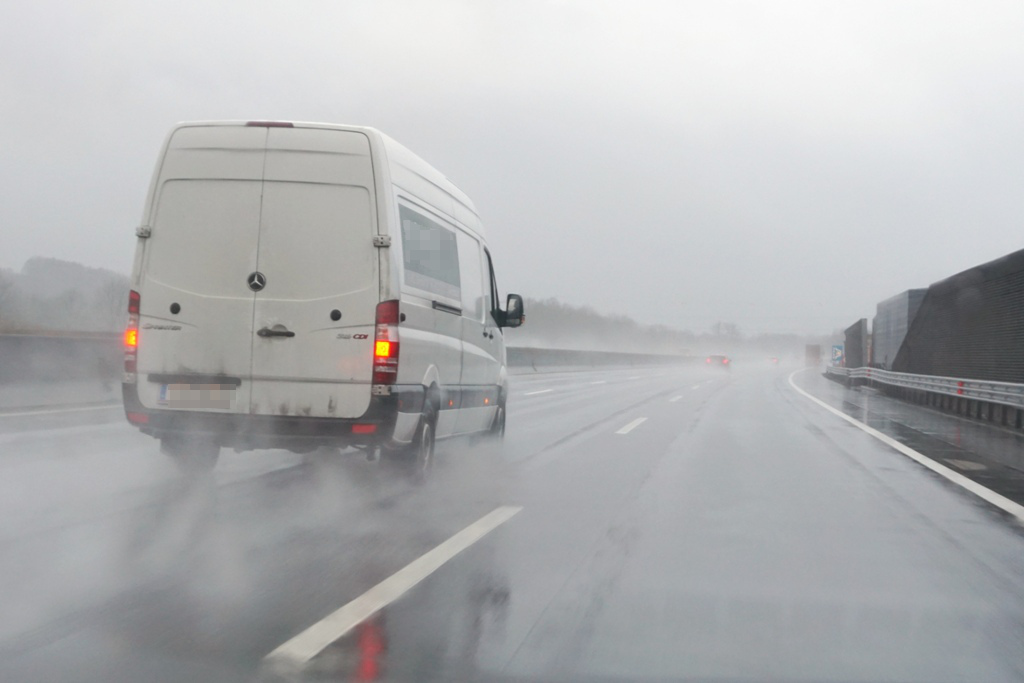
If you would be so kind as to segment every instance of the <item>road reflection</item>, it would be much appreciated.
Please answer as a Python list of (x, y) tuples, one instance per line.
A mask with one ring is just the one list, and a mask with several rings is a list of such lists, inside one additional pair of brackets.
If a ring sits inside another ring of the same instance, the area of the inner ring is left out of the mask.
[(317, 656), (295, 680), (358, 683), (377, 681), (477, 680), (483, 676), (481, 649), (489, 638), (502, 638), (509, 610), (511, 593), (506, 580), (488, 572), (452, 567), (453, 571), (430, 580), (422, 586), (421, 592), (380, 612), (360, 624)]

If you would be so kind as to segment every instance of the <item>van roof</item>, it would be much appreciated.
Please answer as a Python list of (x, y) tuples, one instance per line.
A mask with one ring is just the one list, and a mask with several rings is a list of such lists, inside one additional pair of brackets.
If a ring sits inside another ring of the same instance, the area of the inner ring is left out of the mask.
[[(439, 188), (465, 207), (478, 219), (475, 228), (479, 230), (479, 218), (472, 200), (460, 189), (439, 171), (413, 152), (379, 130), (372, 127), (329, 123), (290, 121), (273, 121), (257, 120), (261, 123), (282, 123), (297, 128), (312, 128), (359, 132), (366, 134), (372, 139), (376, 138), (381, 142), (389, 163), (401, 166)], [(222, 120), (218, 121), (194, 121), (177, 123), (176, 128), (219, 126), (247, 126), (251, 121), (241, 120)]]

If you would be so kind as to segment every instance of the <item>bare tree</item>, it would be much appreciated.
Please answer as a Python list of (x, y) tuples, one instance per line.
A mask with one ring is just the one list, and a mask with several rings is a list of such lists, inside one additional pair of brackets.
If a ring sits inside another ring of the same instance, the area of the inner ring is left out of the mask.
[(104, 331), (117, 331), (125, 326), (127, 319), (127, 310), (129, 283), (127, 278), (111, 278), (106, 282), (95, 292), (94, 299), (95, 322), (97, 329)]
[(14, 276), (7, 271), (0, 270), (0, 332), (7, 332), (15, 330), (21, 325), (23, 309), (21, 294), (17, 288)]
[(734, 323), (722, 322), (721, 321), (713, 324), (711, 328), (712, 335), (719, 338), (734, 340), (738, 340), (742, 335), (738, 326)]

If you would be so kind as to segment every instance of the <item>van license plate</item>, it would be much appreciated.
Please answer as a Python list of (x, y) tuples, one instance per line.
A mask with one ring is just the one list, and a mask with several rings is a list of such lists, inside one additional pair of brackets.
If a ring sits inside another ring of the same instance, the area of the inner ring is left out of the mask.
[(232, 385), (210, 384), (161, 384), (159, 393), (158, 404), (176, 409), (232, 410), (235, 403), (236, 387)]

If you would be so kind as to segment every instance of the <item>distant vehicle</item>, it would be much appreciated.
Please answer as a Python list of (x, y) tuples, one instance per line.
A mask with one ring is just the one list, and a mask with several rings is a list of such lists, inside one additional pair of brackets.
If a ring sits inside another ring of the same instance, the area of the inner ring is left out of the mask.
[(510, 294), (502, 310), (492, 258), (472, 201), (440, 173), (405, 148), (371, 127), (257, 121), (180, 124), (170, 132), (157, 164), (138, 235), (125, 344), (124, 403), (128, 422), (161, 441), (162, 450), (193, 468), (212, 468), (222, 446), (238, 449), (284, 448), (303, 453), (321, 446), (360, 446), (426, 468), (432, 460), (435, 438), (489, 432), (499, 438), (504, 432), (508, 385), (503, 328), (520, 326), (525, 318), (521, 296)]
[(779, 363), (779, 359), (780, 358), (772, 356), (774, 357), (770, 357), (769, 360), (772, 364), (777, 364)]
[(821, 346), (818, 344), (807, 344), (805, 348), (805, 365), (809, 367), (815, 367), (821, 364)]
[(725, 369), (729, 369), (731, 360), (728, 356), (722, 355), (711, 355), (706, 358), (705, 364), (712, 367), (717, 367)]

